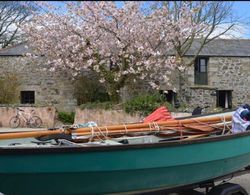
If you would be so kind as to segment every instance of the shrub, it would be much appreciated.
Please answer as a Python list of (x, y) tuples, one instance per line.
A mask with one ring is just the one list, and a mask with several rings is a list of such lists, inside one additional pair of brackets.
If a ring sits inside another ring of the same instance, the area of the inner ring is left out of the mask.
[(109, 96), (105, 89), (105, 88), (102, 84), (98, 82), (95, 76), (95, 75), (90, 74), (92, 75), (83, 75), (78, 78), (74, 85), (74, 96), (77, 100), (77, 104), (79, 105), (84, 104), (88, 102), (95, 102), (97, 101), (102, 102), (109, 101)]
[(12, 73), (7, 72), (3, 73), (1, 78), (0, 79), (0, 92), (1, 90), (0, 97), (0, 104), (10, 104), (17, 103), (18, 101), (18, 88), (20, 85), (20, 81), (18, 80), (18, 76), (16, 73)]
[(156, 91), (152, 89), (152, 88), (148, 83), (146, 80), (137, 80), (136, 82), (132, 81), (135, 79), (132, 77), (131, 77), (126, 80), (125, 89), (127, 94), (126, 95), (129, 99), (130, 101), (132, 98), (136, 98), (136, 97), (146, 93), (147, 94), (153, 93), (156, 92)]
[(110, 101), (106, 101), (108, 102), (90, 102), (80, 105), (80, 109), (103, 109), (105, 110), (112, 109), (114, 105), (115, 104)]
[(167, 105), (169, 104), (165, 102), (165, 96), (160, 94), (154, 94), (152, 95), (148, 94), (144, 94), (132, 99), (124, 104), (122, 108), (126, 111), (125, 112), (133, 114), (133, 113), (138, 112), (143, 116), (151, 114), (152, 112), (161, 106)]
[(71, 112), (73, 113), (62, 112), (59, 112), (58, 115), (59, 121), (63, 122), (65, 124), (73, 124), (74, 122), (75, 113)]

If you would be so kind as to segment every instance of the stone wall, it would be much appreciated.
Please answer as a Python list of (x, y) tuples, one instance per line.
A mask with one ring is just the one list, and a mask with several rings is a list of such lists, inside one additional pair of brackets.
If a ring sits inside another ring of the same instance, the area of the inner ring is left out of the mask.
[[(245, 103), (250, 104), (250, 79), (249, 75), (250, 71), (250, 58), (246, 57), (209, 57), (208, 66), (208, 85), (202, 86), (194, 85), (194, 67), (192, 66), (183, 74), (181, 80), (179, 77), (178, 72), (175, 71), (172, 75), (173, 86), (171, 87), (161, 84), (160, 90), (169, 90), (176, 88), (179, 95), (181, 86), (182, 96), (177, 96), (180, 103), (195, 107), (198, 106), (203, 107), (207, 105), (211, 107), (216, 107), (216, 97), (211, 95), (213, 93), (217, 90), (232, 90), (232, 104), (236, 107)], [(35, 91), (35, 104), (40, 105), (55, 106), (60, 111), (73, 112), (77, 103), (73, 96), (73, 91), (72, 82), (65, 74), (59, 73), (54, 73), (47, 71), (42, 71), (37, 68), (44, 63), (44, 59), (40, 58), (36, 61), (32, 61), (27, 58), (19, 56), (0, 56), (0, 70), (5, 70), (0, 72), (0, 76), (6, 72), (16, 72), (22, 84), (20, 87), (19, 91), (26, 91), (26, 90)], [(121, 91), (123, 103), (132, 97), (128, 89), (124, 88)], [(143, 93), (143, 91), (150, 91), (143, 82), (143, 85), (137, 87), (132, 85), (131, 89), (136, 89), (137, 92)], [(191, 60), (187, 56), (184, 60)], [(20, 92), (17, 99), (20, 99)]]
[[(20, 107), (19, 105), (19, 108), (24, 110), (25, 112), (30, 113), (32, 109), (33, 111), (34, 109), (35, 113), (34, 115), (38, 116), (42, 119), (43, 123), (42, 127), (47, 128), (53, 128), (56, 122), (57, 112), (55, 108), (56, 107)], [(17, 114), (17, 110), (16, 107), (0, 106), (0, 127), (9, 127), (9, 122), (11, 118)], [(26, 127), (26, 126), (23, 120), (21, 120), (21, 124), (20, 127)]]
[(250, 76), (249, 78), (250, 72), (250, 58), (246, 57), (245, 58), (233, 57), (221, 58), (223, 57), (214, 57), (209, 59), (209, 74), (208, 76), (210, 85), (217, 87), (218, 90), (233, 90), (232, 93), (232, 101), (233, 105), (238, 106), (246, 103), (250, 103)]
[(75, 117), (74, 124), (80, 123), (81, 124), (85, 124), (90, 121), (92, 121), (96, 122), (99, 126), (108, 125), (114, 125), (128, 123), (132, 123), (141, 121), (142, 119), (138, 114), (132, 115), (125, 113), (125, 111), (121, 110), (108, 110), (96, 109), (92, 110), (86, 109), (81, 110), (80, 108), (76, 108), (75, 111)]
[(210, 94), (215, 93), (216, 93), (216, 90), (212, 88), (208, 88), (194, 87), (190, 87), (189, 89), (188, 87), (184, 94), (185, 96), (186, 101), (190, 103), (192, 107), (196, 107), (198, 106), (203, 107), (207, 106), (212, 107), (216, 107), (216, 96), (213, 96)]
[[(40, 58), (36, 60), (31, 60), (27, 58), (19, 56), (0, 56), (0, 70), (5, 70), (0, 72), (0, 77), (2, 72), (3, 75), (7, 72), (15, 72), (18, 76), (20, 80), (21, 84), (19, 91), (31, 91), (35, 91), (35, 104), (38, 105), (50, 105), (48, 106), (54, 105), (60, 111), (65, 111), (70, 112), (74, 111), (74, 108), (76, 104), (76, 100), (73, 97), (73, 89), (71, 80), (67, 78), (66, 74), (58, 73), (54, 73), (47, 71), (43, 71), (39, 69), (44, 62), (44, 58)], [(19, 101), (15, 103), (20, 103)], [(17, 98), (20, 100), (20, 97)], [(20, 92), (18, 93), (20, 96)]]
[[(86, 123), (91, 121), (96, 122), (98, 126), (102, 126), (122, 124), (131, 123), (136, 123), (141, 122), (144, 118), (142, 117), (138, 114), (131, 115), (122, 110), (109, 110), (95, 109), (91, 110), (89, 109), (85, 109), (81, 110), (80, 108), (76, 108), (74, 124), (78, 124), (78, 123), (82, 124), (86, 124)], [(189, 116), (191, 116), (191, 113), (182, 113), (170, 112), (171, 116), (174, 118)]]
[(191, 106), (198, 106), (203, 107), (205, 106), (216, 107), (216, 96), (211, 96), (218, 90), (232, 90), (232, 103), (234, 107), (242, 105), (246, 103), (250, 104), (250, 76), (249, 78), (250, 70), (250, 58), (244, 57), (209, 57), (208, 66), (208, 85), (194, 85), (194, 66), (190, 67), (183, 75), (183, 85), (182, 87), (183, 99), (181, 103), (190, 105)]

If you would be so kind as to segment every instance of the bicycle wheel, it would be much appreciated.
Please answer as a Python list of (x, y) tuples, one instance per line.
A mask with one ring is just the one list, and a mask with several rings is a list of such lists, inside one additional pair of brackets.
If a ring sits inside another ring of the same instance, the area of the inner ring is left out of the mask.
[(20, 119), (16, 116), (15, 116), (11, 118), (9, 122), (9, 126), (12, 128), (17, 128), (20, 124)]
[(37, 116), (33, 116), (32, 118), (31, 116), (30, 122), (30, 126), (33, 127), (37, 127), (37, 128), (41, 127), (42, 123), (43, 123), (41, 118)]

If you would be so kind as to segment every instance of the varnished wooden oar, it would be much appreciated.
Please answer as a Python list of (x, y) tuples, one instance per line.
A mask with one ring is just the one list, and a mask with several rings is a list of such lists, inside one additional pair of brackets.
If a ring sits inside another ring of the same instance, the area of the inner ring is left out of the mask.
[[(219, 124), (208, 124), (210, 125), (202, 124), (184, 124), (183, 127), (184, 125), (185, 129), (189, 129), (201, 131), (213, 131), (215, 129), (222, 128), (226, 125), (222, 124), (218, 125)], [(231, 127), (231, 124), (227, 124), (228, 127)]]
[(66, 131), (64, 132), (61, 130), (48, 131), (44, 130), (45, 131), (38, 131), (22, 132), (8, 133), (4, 133), (0, 134), (0, 140), (9, 139), (27, 138), (32, 137), (37, 137), (49, 135), (60, 134), (64, 133), (67, 134), (71, 133)]
[(188, 136), (189, 137), (182, 140), (191, 140), (202, 137), (209, 135), (210, 134), (205, 133), (207, 134), (200, 134), (196, 135)]
[[(113, 130), (107, 131), (106, 129), (106, 132), (102, 131), (99, 129), (98, 131), (94, 130), (90, 132), (76, 132), (72, 133), (72, 135), (77, 136), (93, 136), (91, 137), (98, 136), (104, 136), (102, 137), (108, 136), (114, 134), (122, 134), (135, 133), (139, 133), (144, 132), (153, 133), (157, 134), (166, 131), (170, 130), (167, 128), (165, 130), (163, 126), (163, 128), (159, 128), (158, 130), (155, 128), (150, 129), (148, 128), (129, 129), (125, 130)], [(184, 126), (184, 129), (180, 130), (181, 129), (174, 129), (173, 130), (171, 126), (171, 131), (175, 131), (170, 133), (165, 133), (165, 135), (180, 134), (181, 131), (182, 131), (183, 136), (188, 130), (188, 133), (191, 133), (196, 134), (203, 131), (204, 132), (210, 132), (218, 130), (221, 126), (222, 125), (218, 125), (218, 127), (207, 127), (205, 128), (203, 124), (202, 129), (199, 130), (197, 126), (194, 127), (196, 128), (186, 128)]]
[(166, 121), (154, 123), (145, 123), (126, 125), (115, 125), (109, 126), (91, 127), (93, 128), (88, 127), (82, 128), (78, 128), (70, 131), (77, 133), (90, 132), (94, 130), (95, 131), (100, 131), (104, 133), (108, 130), (108, 131), (113, 130), (121, 130), (125, 131), (129, 129), (147, 128), (159, 126), (159, 127), (162, 126), (174, 125), (179, 126), (186, 124), (198, 123), (200, 122), (204, 123), (209, 122), (214, 122), (214, 123), (218, 122), (222, 122), (222, 119), (226, 121), (230, 121), (232, 118), (231, 114), (227, 116), (224, 117), (226, 118), (218, 117), (212, 117), (193, 119), (189, 119), (173, 121)]
[(96, 127), (79, 128), (74, 130), (65, 130), (65, 131), (58, 129), (59, 130), (47, 131), (40, 131), (28, 132), (10, 133), (6, 133), (0, 134), (0, 140), (7, 139), (25, 138), (32, 137), (36, 137), (48, 135), (64, 133), (64, 134), (77, 133), (82, 133), (82, 135), (92, 135), (94, 130), (96, 132), (100, 130), (100, 133), (104, 134), (108, 131), (114, 130), (114, 132), (119, 133), (125, 133), (130, 129), (132, 129), (131, 133), (132, 132), (137, 132), (139, 127), (140, 128), (147, 128), (152, 127), (157, 128), (157, 126), (161, 126), (166, 125), (164, 126), (176, 124), (177, 125), (196, 123), (203, 122), (220, 122), (224, 119), (226, 121), (232, 120), (232, 116), (225, 116), (224, 118), (220, 117), (212, 117), (193, 119), (188, 119), (176, 121), (169, 121), (154, 123), (145, 123), (126, 125), (120, 125)]

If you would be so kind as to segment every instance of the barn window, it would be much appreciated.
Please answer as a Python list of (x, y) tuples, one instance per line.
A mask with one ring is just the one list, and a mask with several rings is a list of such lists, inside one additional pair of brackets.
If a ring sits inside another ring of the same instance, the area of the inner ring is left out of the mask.
[(195, 84), (203, 85), (207, 85), (208, 84), (207, 71), (208, 58), (202, 57), (197, 57), (195, 61), (194, 73), (195, 77), (194, 82), (195, 80)]
[(33, 91), (21, 91), (21, 104), (34, 104), (35, 102), (35, 92)]

